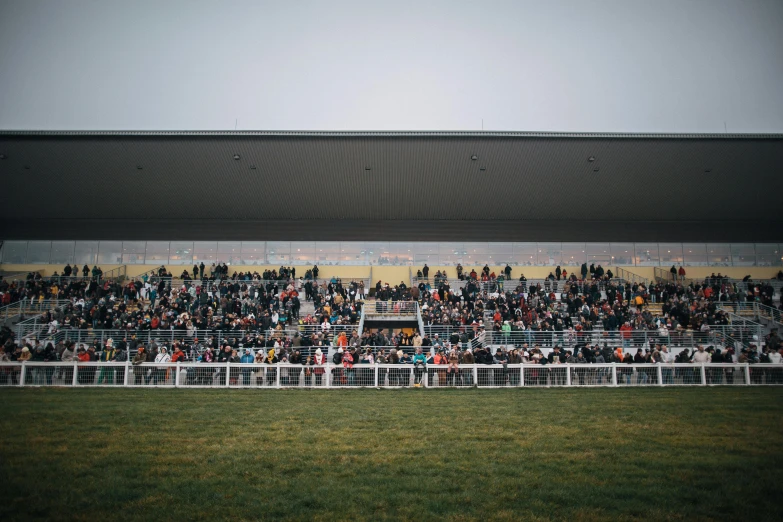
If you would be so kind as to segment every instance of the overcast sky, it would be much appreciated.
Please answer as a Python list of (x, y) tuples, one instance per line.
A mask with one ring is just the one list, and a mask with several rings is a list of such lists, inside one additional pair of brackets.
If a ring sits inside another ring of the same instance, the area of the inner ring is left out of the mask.
[(485, 130), (636, 132), (724, 132), (724, 122), (729, 132), (783, 132), (783, 0), (540, 0), (528, 1), (422, 0), (358, 1), (99, 0), (0, 0), (0, 129), (164, 130), (235, 129), (270, 130), (480, 130), (483, 117)]

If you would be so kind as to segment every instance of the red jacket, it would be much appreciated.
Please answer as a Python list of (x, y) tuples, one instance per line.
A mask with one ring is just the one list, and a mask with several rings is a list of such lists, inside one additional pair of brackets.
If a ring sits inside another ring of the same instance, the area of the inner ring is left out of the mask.
[(619, 330), (622, 332), (622, 335), (624, 339), (629, 339), (631, 338), (631, 334), (632, 328), (630, 325), (625, 325), (621, 326)]

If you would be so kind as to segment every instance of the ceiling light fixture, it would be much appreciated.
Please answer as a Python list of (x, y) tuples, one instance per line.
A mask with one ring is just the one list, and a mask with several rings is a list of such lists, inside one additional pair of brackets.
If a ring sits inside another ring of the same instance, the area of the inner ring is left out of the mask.
[(137, 170), (142, 170), (143, 168), (143, 166), (142, 165), (138, 165), (136, 166)]
[(480, 167), (480, 171), (486, 171), (486, 167)]
[(233, 159), (236, 160), (240, 160), (240, 155), (238, 154), (234, 154)]
[(29, 170), (32, 168), (28, 165), (26, 165), (25, 164), (24, 169)]
[(256, 170), (257, 167), (255, 165), (251, 165), (250, 168), (252, 170)]
[(369, 166), (365, 166), (365, 171), (371, 171), (371, 167)]
[(475, 161), (478, 160), (478, 156), (474, 154), (472, 155), (471, 156), (471, 160)]
[(8, 159), (6, 158), (9, 157), (5, 154), (0, 154), (0, 160)]
[(593, 156), (591, 156), (588, 158), (588, 162), (593, 162), (597, 159)]

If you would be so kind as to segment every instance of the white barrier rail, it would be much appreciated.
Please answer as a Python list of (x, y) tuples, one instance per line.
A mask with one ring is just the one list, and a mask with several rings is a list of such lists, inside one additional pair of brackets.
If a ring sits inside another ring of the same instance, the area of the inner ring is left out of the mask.
[(540, 365), (531, 364), (483, 365), (474, 364), (414, 366), (410, 364), (358, 364), (348, 367), (331, 364), (320, 365), (213, 363), (105, 363), (59, 362), (51, 363), (0, 363), (0, 387), (58, 386), (65, 387), (142, 387), (263, 388), (357, 388), (361, 387), (394, 388), (415, 386), (428, 387), (477, 387), (484, 388), (517, 387), (608, 387), (740, 385), (783, 385), (783, 364), (562, 364)]

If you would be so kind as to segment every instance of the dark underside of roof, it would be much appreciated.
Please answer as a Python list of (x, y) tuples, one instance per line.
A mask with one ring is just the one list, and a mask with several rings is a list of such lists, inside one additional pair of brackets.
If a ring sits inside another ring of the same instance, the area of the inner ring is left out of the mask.
[(783, 196), (783, 135), (616, 135), (527, 133), (307, 132), (0, 132), (0, 239), (292, 240), (509, 241), (783, 241), (780, 201)]

